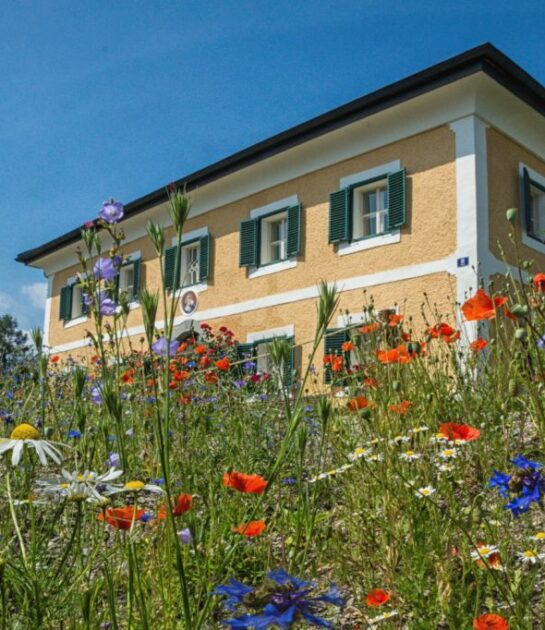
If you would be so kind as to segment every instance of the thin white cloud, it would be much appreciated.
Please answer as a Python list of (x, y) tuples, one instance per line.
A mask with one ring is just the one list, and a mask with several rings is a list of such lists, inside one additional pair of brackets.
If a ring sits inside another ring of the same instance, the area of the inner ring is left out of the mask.
[(45, 303), (47, 291), (47, 283), (43, 282), (38, 282), (31, 284), (21, 286), (21, 291), (24, 295), (28, 297), (33, 308), (43, 310)]

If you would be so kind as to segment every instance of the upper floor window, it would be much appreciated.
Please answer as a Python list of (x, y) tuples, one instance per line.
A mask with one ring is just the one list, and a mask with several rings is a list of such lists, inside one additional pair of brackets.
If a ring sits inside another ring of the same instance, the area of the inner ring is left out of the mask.
[(298, 255), (301, 248), (301, 206), (299, 204), (280, 209), (267, 214), (242, 221), (240, 227), (240, 266), (253, 267), (261, 267), (283, 262)]
[(59, 319), (63, 320), (65, 323), (87, 315), (87, 306), (85, 302), (81, 285), (74, 281), (61, 288), (60, 294)]
[(330, 193), (329, 226), (329, 243), (352, 242), (383, 235), (403, 226), (406, 221), (406, 177), (405, 168), (351, 184), (340, 190)]
[[(166, 250), (165, 255), (165, 284), (168, 289), (175, 289), (193, 286), (206, 281), (209, 275), (210, 267), (210, 235), (207, 233), (203, 236), (184, 241), (179, 245), (175, 245), (171, 248)], [(178, 261), (175, 259), (178, 255)]]
[(129, 261), (122, 265), (117, 278), (118, 290), (119, 293), (125, 293), (126, 297), (128, 303), (135, 303), (138, 299), (140, 286), (141, 270), (141, 259), (137, 258), (133, 260), (129, 257)]
[(545, 181), (537, 181), (537, 173), (533, 178), (530, 174), (527, 168), (523, 168), (522, 179), (523, 191), (524, 219), (527, 236), (542, 243), (545, 243)]

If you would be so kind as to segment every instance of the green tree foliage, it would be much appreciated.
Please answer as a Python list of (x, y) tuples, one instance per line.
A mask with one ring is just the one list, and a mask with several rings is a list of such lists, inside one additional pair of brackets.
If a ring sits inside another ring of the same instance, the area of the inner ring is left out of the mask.
[(16, 319), (12, 316), (8, 314), (0, 315), (0, 364), (4, 369), (13, 362), (26, 358), (29, 352), (29, 347), (27, 338), (23, 331), (19, 329)]

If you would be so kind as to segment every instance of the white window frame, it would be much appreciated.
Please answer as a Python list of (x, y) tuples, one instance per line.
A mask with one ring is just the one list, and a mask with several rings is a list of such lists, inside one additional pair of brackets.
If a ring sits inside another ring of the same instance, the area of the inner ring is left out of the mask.
[[(289, 207), (294, 206), (299, 204), (299, 200), (297, 195), (293, 195), (254, 209), (250, 211), (250, 219), (259, 219), (265, 217), (260, 223), (260, 239), (261, 243), (260, 250), (260, 254), (262, 254), (264, 245), (262, 236), (263, 224), (267, 222), (267, 215), (271, 215), (269, 219), (273, 219), (275, 211), (279, 213)], [(296, 267), (298, 263), (296, 255), (274, 263), (263, 263), (262, 265), (250, 267), (247, 278), (251, 279), (291, 269)], [(286, 235), (286, 248), (287, 246), (287, 233)]]
[[(77, 318), (72, 318), (64, 323), (64, 328), (70, 328), (84, 323), (88, 320), (88, 316), (84, 314), (80, 314)], [(74, 297), (73, 290), (74, 292), (74, 286), (78, 284), (78, 276), (72, 276), (67, 279), (65, 286), (72, 286), (72, 297)], [(72, 300), (72, 309), (74, 303), (73, 298)], [(81, 296), (81, 287), (79, 290)], [(80, 301), (81, 303), (81, 297)]]
[[(141, 251), (137, 250), (126, 256), (127, 261), (126, 265), (122, 266), (119, 271), (120, 275), (119, 280), (119, 290), (120, 292), (124, 290), (122, 286), (122, 276), (124, 267), (129, 267), (131, 263), (135, 262), (137, 260), (142, 258)], [(128, 304), (130, 310), (132, 310), (140, 307), (140, 301), (132, 299)], [(120, 308), (118, 305), (117, 312), (120, 312)]]
[[(181, 248), (180, 280), (183, 281), (185, 272), (184, 269), (184, 244), (192, 245), (191, 241), (198, 241), (199, 255), (200, 257), (200, 239), (208, 235), (209, 233), (208, 227), (202, 227), (183, 234), (182, 235), (180, 244)], [(177, 289), (174, 295), (178, 297), (184, 292), (189, 289), (197, 293), (203, 292), (208, 289), (208, 284), (207, 280), (190, 285), (185, 285)], [(177, 244), (177, 240), (174, 236), (171, 242), (173, 247)]]
[[(519, 208), (524, 209), (525, 206), (524, 193), (522, 182), (523, 172), (526, 167), (530, 180), (534, 181), (545, 188), (545, 177), (521, 162), (519, 164), (519, 183), (520, 195)], [(540, 242), (535, 238), (527, 233), (526, 224), (526, 217), (524, 216), (524, 212), (520, 212), (521, 238), (523, 244), (541, 253), (545, 254), (545, 243)], [(545, 203), (545, 193), (543, 193), (544, 197), (544, 205)], [(545, 211), (544, 213), (544, 221), (545, 219)]]
[[(259, 353), (258, 349), (260, 342), (271, 343), (271, 340), (277, 337), (294, 337), (295, 332), (293, 324), (286, 326), (266, 330), (254, 333), (247, 334), (247, 343), (255, 344), (256, 350), (256, 355), (255, 359), (256, 363), (256, 372), (261, 373), (259, 369)], [(272, 372), (265, 372), (269, 374)]]
[[(391, 231), (373, 236), (367, 236), (351, 242), (343, 242), (338, 245), (337, 250), (338, 255), (342, 256), (351, 254), (378, 247), (399, 243), (401, 239), (401, 232), (400, 228), (396, 228)], [(344, 189), (364, 181), (378, 178), (390, 172), (398, 171), (402, 168), (400, 160), (396, 160), (381, 165), (343, 177), (339, 181), (339, 188)], [(380, 180), (369, 184), (371, 188), (378, 185)], [(354, 191), (359, 190), (356, 187)]]
[[(368, 184), (357, 187), (352, 190), (352, 230), (351, 241), (357, 241), (363, 239), (375, 238), (384, 235), (388, 232), (388, 208), (383, 208), (379, 207), (375, 212), (364, 214), (364, 200), (365, 196), (371, 193), (375, 193), (380, 206), (381, 195), (378, 195), (379, 191), (386, 190), (387, 194), (387, 178), (378, 180)], [(364, 217), (374, 215), (381, 224), (382, 230), (373, 234), (365, 234), (364, 229)]]

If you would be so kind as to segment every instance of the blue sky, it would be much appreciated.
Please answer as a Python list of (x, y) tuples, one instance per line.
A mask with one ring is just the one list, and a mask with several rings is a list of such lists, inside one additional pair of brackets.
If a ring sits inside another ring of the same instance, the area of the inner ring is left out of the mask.
[(3, 88), (0, 103), (0, 313), (12, 312), (25, 330), (42, 322), (45, 281), (41, 272), (13, 262), (16, 254), (49, 240), (95, 216), (103, 200), (111, 196), (126, 203), (259, 140), (485, 41), (490, 41), (545, 84), (545, 5), (542, 1), (392, 0), (267, 0), (92, 0), (26, 0), (3, 3), (0, 24), (0, 74)]

